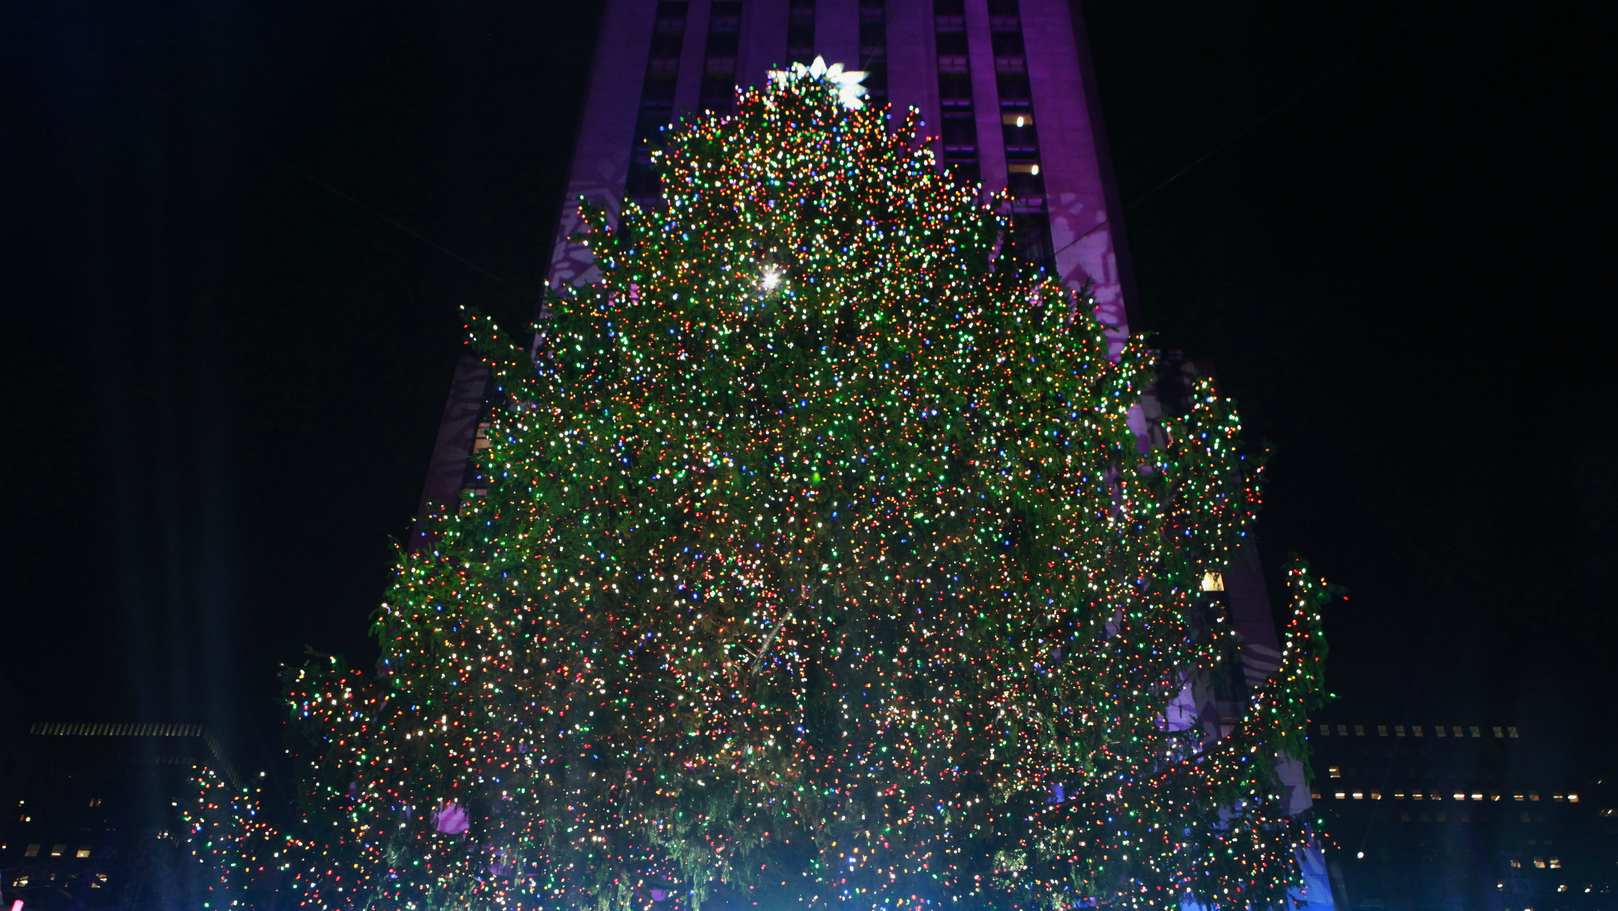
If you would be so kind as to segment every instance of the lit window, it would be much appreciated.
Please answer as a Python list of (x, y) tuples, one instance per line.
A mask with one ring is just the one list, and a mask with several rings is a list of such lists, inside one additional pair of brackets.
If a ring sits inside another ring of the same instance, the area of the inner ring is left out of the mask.
[(1353, 799), (1359, 800), (1364, 798), (1364, 792), (1353, 792), (1352, 795)]
[(1447, 736), (1446, 729), (1443, 725), (1438, 725), (1434, 727), (1435, 736), (1442, 737)]
[(1337, 727), (1337, 734), (1340, 736), (1347, 736), (1347, 725), (1343, 724), (1339, 724)]
[(1475, 801), (1480, 801), (1484, 799), (1484, 795), (1480, 792), (1476, 792), (1471, 794), (1471, 799)]
[(1549, 868), (1554, 869), (1560, 869), (1561, 865), (1559, 857), (1551, 856), (1548, 861)]
[(1554, 802), (1564, 802), (1564, 795), (1556, 794), (1551, 796)]
[(50, 853), (50, 856), (55, 857), (61, 856), (66, 850), (66, 844), (57, 844), (52, 846)]
[(1322, 799), (1322, 794), (1318, 791), (1311, 791), (1311, 798), (1315, 800)]
[(1528, 800), (1536, 802), (1540, 799), (1536, 791), (1529, 790), (1528, 795)]
[(1601, 809), (1598, 815), (1604, 817), (1609, 817), (1618, 816), (1618, 810), (1610, 809)]
[(105, 873), (95, 873), (95, 879), (90, 886), (93, 888), (101, 888), (107, 881), (108, 875)]
[(1396, 799), (1404, 799), (1406, 795), (1402, 792), (1395, 792), (1394, 797)]
[[(1201, 580), (1201, 591), (1225, 591), (1225, 587), (1222, 574), (1217, 572), (1205, 572)], [(1037, 165), (1031, 173), (1038, 174)]]
[(1536, 855), (1533, 859), (1534, 868), (1543, 869), (1547, 867), (1543, 858)]
[(1517, 801), (1522, 801), (1525, 799), (1523, 794), (1513, 794), (1513, 799)]
[(1340, 767), (1332, 766), (1328, 768), (1329, 777), (1336, 778), (1342, 777)]
[(40, 849), (40, 844), (29, 844), (26, 848), (24, 854), (25, 857), (37, 857)]
[(1414, 800), (1424, 800), (1424, 795), (1420, 792), (1412, 792), (1411, 797)]
[(1514, 726), (1507, 726), (1507, 734), (1508, 738), (1514, 739), (1518, 738), (1518, 729)]
[(1401, 737), (1405, 737), (1405, 729), (1403, 725), (1395, 725), (1394, 728), (1396, 736)]
[(1462, 792), (1456, 792), (1453, 796), (1456, 801), (1466, 801), (1466, 794)]
[(88, 858), (91, 854), (91, 849), (87, 846), (81, 846), (77, 851), (75, 856), (78, 858)]
[(1376, 791), (1372, 790), (1370, 794), (1371, 799), (1376, 800), (1382, 799), (1381, 791)]
[(29, 883), (29, 874), (21, 874), (13, 881), (12, 885), (19, 888), (27, 886)]
[(1354, 727), (1356, 737), (1357, 736), (1364, 736), (1364, 726), (1356, 724)]
[(1346, 792), (1335, 792), (1335, 797), (1338, 799), (1346, 799)]
[(1477, 726), (1471, 726), (1470, 730), (1472, 738), (1481, 738), (1480, 728)]
[(1579, 798), (1577, 794), (1573, 794), (1569, 793), (1567, 797), (1568, 802), (1573, 803), (1579, 802)]
[(1412, 726), (1412, 735), (1419, 738), (1423, 736), (1423, 730), (1421, 725)]
[(1324, 723), (1319, 725), (1321, 736), (1330, 736), (1331, 732), (1330, 725)]
[(1388, 730), (1386, 725), (1378, 725), (1377, 727), (1378, 735), (1383, 737), (1388, 736)]
[(1521, 862), (1515, 859), (1511, 859), (1509, 863), (1512, 868), (1521, 868)]
[(1462, 726), (1457, 725), (1453, 727), (1453, 736), (1458, 737), (1463, 737), (1463, 730)]

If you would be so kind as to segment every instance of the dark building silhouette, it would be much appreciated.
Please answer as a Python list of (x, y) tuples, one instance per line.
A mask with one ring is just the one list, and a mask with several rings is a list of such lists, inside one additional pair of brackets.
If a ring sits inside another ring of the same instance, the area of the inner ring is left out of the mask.
[(180, 809), (196, 800), (195, 778), (205, 766), (236, 782), (235, 774), (204, 725), (191, 724), (89, 723), (38, 723), (17, 738), (19, 759), (8, 783), (5, 816), (0, 823), (0, 890), (8, 910), (20, 899), (27, 910), (54, 911), (185, 907), (184, 896), (192, 894), (195, 871), (181, 828)]
[(1551, 760), (1551, 751), (1515, 726), (1484, 724), (1374, 724), (1315, 722), (1310, 730), (1316, 776), (1313, 794), (1335, 845), (1326, 852), (1329, 870), (1347, 907), (1396, 911), (1436, 909), (1488, 909), (1492, 911), (1576, 911), (1618, 908), (1618, 896), (1611, 891), (1618, 875), (1618, 791), (1607, 776), (1582, 774)]

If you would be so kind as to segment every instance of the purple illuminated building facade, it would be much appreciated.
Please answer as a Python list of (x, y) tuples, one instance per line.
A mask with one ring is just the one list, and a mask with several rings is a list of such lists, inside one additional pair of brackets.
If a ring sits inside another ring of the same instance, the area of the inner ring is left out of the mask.
[[(615, 216), (626, 199), (655, 205), (660, 190), (650, 162), (664, 128), (690, 114), (733, 109), (735, 88), (760, 85), (771, 69), (816, 58), (866, 72), (867, 103), (919, 109), (940, 161), (963, 179), (981, 181), (987, 194), (1010, 190), (1013, 249), (1076, 288), (1088, 284), (1117, 347), (1140, 322), (1082, 19), (1076, 0), (606, 0), (598, 45), (549, 266), (549, 286), (558, 290), (593, 279), (590, 254), (571, 237), (583, 227), (576, 204), (583, 197)], [(489, 389), (486, 369), (469, 356), (459, 364), (422, 497), (421, 514), (452, 506), (483, 487), (467, 456), (480, 445)], [(1218, 583), (1238, 631), (1247, 692), (1279, 665), (1279, 642), (1256, 552), (1250, 546)], [(1246, 701), (1246, 692), (1202, 693), (1178, 709), (1186, 725), (1201, 725), (1213, 739), (1227, 734)], [(1137, 415), (1137, 432), (1147, 439), (1157, 414), (1176, 407), (1194, 368), (1170, 357), (1161, 389)], [(1331, 907), (1319, 854), (1303, 859), (1313, 907)], [(1312, 806), (1300, 767), (1281, 769), (1292, 786), (1290, 810), (1301, 814)]]
[[(553, 289), (590, 280), (593, 273), (587, 250), (569, 238), (582, 227), (575, 201), (587, 198), (615, 215), (626, 198), (652, 202), (659, 194), (650, 159), (662, 129), (687, 114), (731, 109), (736, 86), (757, 86), (771, 68), (820, 56), (866, 72), (870, 103), (918, 108), (944, 165), (966, 179), (981, 180), (987, 193), (1012, 190), (1013, 242), (1020, 254), (1055, 271), (1074, 288), (1089, 282), (1101, 317), (1120, 345), (1138, 319), (1121, 224), (1108, 216), (1120, 209), (1109, 167), (1079, 9), (1065, 0), (607, 0), (565, 197), (550, 256), (549, 281)], [(467, 455), (476, 445), (487, 379), (470, 357), (459, 365), (423, 492), (421, 513), (455, 503), (479, 482), (466, 475)]]

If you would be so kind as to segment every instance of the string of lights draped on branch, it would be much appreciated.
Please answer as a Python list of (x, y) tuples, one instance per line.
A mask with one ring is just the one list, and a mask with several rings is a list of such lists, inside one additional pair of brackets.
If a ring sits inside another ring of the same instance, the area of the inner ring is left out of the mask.
[(863, 108), (858, 76), (816, 61), (741, 93), (734, 116), (698, 116), (672, 130), (659, 159), (665, 205), (586, 214), (599, 280), (553, 300), (533, 349), (477, 315), (468, 320), (471, 340), (492, 364), (500, 402), (479, 460), (489, 488), (433, 518), (433, 546), (405, 554), (373, 628), (384, 656), (374, 676), (323, 658), (287, 673), (293, 718), (306, 742), (302, 824), (283, 834), (256, 823), (254, 798), (207, 780), (192, 814), (193, 845), (211, 872), (209, 906), (357, 909), (859, 909), (1178, 907), (1187, 898), (1224, 908), (1282, 906), (1311, 833), (1306, 821), (1286, 815), (1276, 762), (1304, 756), (1302, 722), (1322, 694), (1320, 612), (1332, 591), (1298, 562), (1287, 568), (1293, 610), (1282, 661), (1228, 737), (1170, 713), (1225, 673), (1235, 636), (1224, 610), (1198, 583), (1229, 565), (1258, 508), (1259, 459), (1243, 455), (1235, 411), (1204, 381), (1149, 448), (1129, 426), (1155, 374), (1152, 353), (1137, 339), (1115, 357), (1086, 297), (999, 250), (1008, 226), (978, 191), (941, 173), (913, 112), (892, 131), (886, 110)]

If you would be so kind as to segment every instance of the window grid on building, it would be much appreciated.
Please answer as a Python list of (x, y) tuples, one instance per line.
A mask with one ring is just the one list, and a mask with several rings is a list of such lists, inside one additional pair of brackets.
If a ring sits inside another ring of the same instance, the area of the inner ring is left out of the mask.
[(726, 113), (734, 111), (737, 59), (740, 37), (742, 10), (741, 0), (714, 0), (711, 6), (707, 37), (704, 51), (703, 68), (698, 107), (704, 110)]
[(1004, 152), (1006, 157), (1008, 189), (1012, 197), (1012, 247), (1018, 256), (1048, 269), (1054, 268), (1054, 253), (1051, 241), (1049, 216), (1040, 161), (1038, 134), (1031, 94), (1018, 0), (988, 0), (991, 48), (993, 53)]
[(654, 206), (660, 197), (660, 188), (653, 164), (654, 153), (662, 147), (662, 132), (671, 121), (677, 80), (685, 34), (689, 4), (684, 0), (659, 0), (641, 96), (624, 197), (646, 207)]
[(816, 21), (816, 9), (815, 0), (788, 0), (787, 63), (798, 62), (809, 64), (815, 57), (814, 49)]
[(885, 0), (859, 0), (859, 68), (867, 74), (862, 84), (867, 88), (867, 101), (871, 104), (883, 104), (887, 102), (887, 13)]
[(964, 0), (934, 0), (934, 32), (941, 112), (940, 135), (944, 164), (953, 176), (964, 182), (977, 182), (981, 179), (967, 34), (965, 22)]

